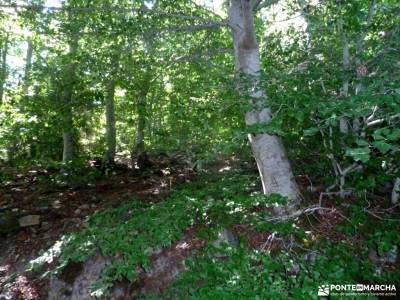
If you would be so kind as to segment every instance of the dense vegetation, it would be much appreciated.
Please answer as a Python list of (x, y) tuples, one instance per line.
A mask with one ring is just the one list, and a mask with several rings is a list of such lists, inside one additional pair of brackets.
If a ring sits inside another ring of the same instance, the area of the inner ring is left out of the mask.
[[(42, 291), (76, 267), (81, 271), (65, 282), (72, 284), (92, 261), (101, 259), (104, 266), (88, 291), (94, 298), (116, 296), (116, 285), (126, 283), (124, 297), (179, 299), (315, 299), (319, 285), (328, 284), (400, 284), (399, 232), (400, 166), (400, 8), (397, 0), (291, 0), (169, 1), (114, 0), (20, 1), (3, 0), (0, 4), (0, 205), (0, 250), (11, 253), (27, 235), (42, 240), (55, 218), (60, 218), (77, 223), (76, 227), (60, 226), (47, 244), (28, 256), (19, 252), (13, 264), (8, 257), (0, 260), (0, 293), (23, 299), (45, 298)], [(30, 297), (22, 291), (20, 276), (39, 285)], [(23, 226), (20, 218), (38, 216), (38, 221)], [(142, 191), (151, 188), (152, 192), (143, 196)], [(26, 262), (16, 262), (21, 255)]]

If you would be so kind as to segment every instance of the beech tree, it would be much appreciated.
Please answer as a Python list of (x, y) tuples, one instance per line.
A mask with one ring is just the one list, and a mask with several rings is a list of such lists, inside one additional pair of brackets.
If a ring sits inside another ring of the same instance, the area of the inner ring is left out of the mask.
[[(232, 29), (235, 54), (235, 63), (236, 71), (241, 80), (240, 87), (241, 92), (249, 99), (250, 107), (250, 111), (246, 112), (246, 124), (250, 126), (264, 125), (269, 123), (271, 119), (271, 110), (267, 105), (267, 99), (263, 88), (260, 84), (261, 72), (260, 55), (254, 28), (254, 11), (258, 10), (259, 1), (236, 0), (231, 0), (229, 10), (229, 24)], [(287, 157), (281, 139), (277, 136), (266, 133), (259, 133), (255, 134), (249, 134), (249, 138), (254, 156), (258, 166), (263, 187), (264, 193), (268, 195), (275, 193), (286, 197), (290, 200), (288, 208), (292, 209), (299, 204), (299, 191), (296, 183)]]
[(7, 58), (9, 43), (9, 33), (6, 32), (5, 36), (2, 41), (1, 52), (1, 61), (0, 80), (0, 104), (2, 103), (3, 99), (5, 84), (7, 76)]
[[(17, 297), (61, 299), (121, 298), (202, 299), (312, 299), (326, 293), (325, 284), (337, 282), (371, 283), (375, 287), (388, 282), (393, 290), (400, 282), (399, 250), (400, 152), (400, 0), (217, 0), (0, 0), (0, 231), (1, 249), (7, 249), (5, 256), (0, 256), (0, 299)], [(21, 272), (24, 261), (29, 263), (29, 274)], [(38, 277), (40, 284), (29, 284)], [(35, 288), (43, 289), (34, 297)]]
[[(286, 1), (290, 16), (299, 13), (305, 23), (304, 32), (293, 30), (285, 33), (289, 45), (281, 45), (282, 35), (266, 33), (274, 22), (264, 18), (271, 5), (277, 5), (277, 1), (229, 0), (222, 9), (227, 17), (219, 15), (201, 5), (185, 1), (102, 1), (101, 5), (94, 5), (85, 0), (73, 0), (56, 7), (28, 4), (1, 6), (13, 11), (22, 20), (20, 28), (35, 31), (34, 42), (25, 37), (2, 35), (2, 77), (10, 67), (7, 62), (7, 48), (18, 49), (12, 38), (28, 41), (25, 58), (24, 82), (21, 93), (12, 91), (4, 109), (11, 111), (16, 108), (24, 112), (23, 123), (11, 117), (7, 119), (9, 129), (3, 143), (22, 150), (29, 144), (41, 155), (67, 162), (88, 155), (99, 155), (107, 163), (112, 163), (117, 152), (138, 157), (147, 151), (182, 151), (197, 165), (217, 154), (248, 153), (243, 136), (247, 135), (251, 150), (258, 167), (264, 195), (280, 194), (290, 200), (284, 210), (289, 213), (299, 205), (300, 193), (288, 158), (295, 150), (286, 151), (283, 142), (299, 138), (300, 132), (307, 132), (305, 137), (319, 135), (334, 179), (328, 193), (338, 192), (343, 197), (348, 194), (349, 178), (362, 171), (368, 160), (373, 158), (373, 149), (384, 152), (390, 180), (395, 184), (398, 172), (395, 162), (391, 139), (397, 119), (395, 108), (391, 111), (376, 99), (364, 97), (373, 90), (380, 95), (395, 97), (395, 87), (389, 87), (383, 76), (378, 85), (370, 84), (370, 74), (382, 74), (370, 68), (390, 70), (387, 74), (396, 74), (395, 38), (391, 47), (383, 45), (399, 32), (395, 20), (387, 17), (383, 11), (395, 12), (396, 6), (391, 2), (362, 1), (338, 6), (330, 1), (315, 4), (304, 1)], [(379, 65), (379, 55), (390, 57), (391, 65)], [(308, 85), (315, 95), (308, 98), (308, 91), (302, 89)], [(372, 130), (386, 130), (380, 139)], [(16, 141), (12, 132), (19, 132), (23, 138)], [(348, 111), (359, 100), (358, 110)], [(334, 74), (334, 80), (326, 80), (327, 74)], [(352, 17), (357, 9), (362, 13), (356, 18)], [(35, 60), (30, 62), (34, 44)], [(294, 122), (291, 118), (298, 118), (292, 128), (286, 127)], [(316, 107), (324, 106), (324, 116)], [(391, 84), (395, 85), (395, 76), (390, 76)], [(372, 109), (368, 115), (361, 108)], [(284, 74), (294, 76), (286, 81)], [(18, 157), (18, 151), (7, 151)], [(289, 59), (284, 53), (293, 53)], [(202, 149), (210, 149), (206, 155)]]

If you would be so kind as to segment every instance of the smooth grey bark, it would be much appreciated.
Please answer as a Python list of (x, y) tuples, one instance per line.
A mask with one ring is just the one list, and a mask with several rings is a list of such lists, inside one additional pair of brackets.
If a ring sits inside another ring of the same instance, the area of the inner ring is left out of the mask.
[(0, 105), (3, 103), (4, 87), (7, 76), (7, 60), (9, 41), (9, 35), (7, 32), (4, 42), (1, 55), (2, 61), (0, 73)]
[(113, 164), (115, 159), (116, 147), (116, 137), (115, 114), (114, 104), (115, 86), (115, 82), (111, 77), (107, 83), (106, 100), (106, 143), (107, 149), (105, 155), (104, 160), (106, 164)]
[(26, 58), (24, 79), (23, 86), (23, 94), (27, 96), (28, 92), (30, 81), (30, 74), (32, 66), (33, 47), (33, 43), (31, 39), (29, 38), (27, 42), (28, 46), (27, 49)]
[[(229, 10), (229, 21), (232, 29), (235, 58), (235, 68), (237, 73), (241, 78), (246, 77), (239, 84), (241, 90), (245, 90), (244, 94), (248, 97), (252, 109), (246, 113), (245, 120), (247, 125), (263, 125), (268, 124), (271, 120), (271, 112), (267, 105), (267, 98), (265, 93), (262, 88), (260, 81), (261, 72), (259, 48), (257, 42), (254, 29), (254, 19), (251, 1), (247, 0), (231, 0)], [(263, 187), (264, 193), (268, 195), (273, 194), (279, 194), (288, 198), (289, 200), (287, 207), (279, 209), (277, 213), (285, 213), (294, 209), (299, 203), (299, 190), (294, 178), (289, 161), (281, 140), (278, 136), (272, 135), (265, 133), (248, 135), (252, 149), (260, 174)]]
[(400, 178), (396, 178), (394, 181), (394, 183), (392, 191), (391, 199), (391, 203), (395, 205), (399, 202), (400, 196)]
[(63, 127), (64, 125), (63, 134), (63, 155), (62, 159), (63, 163), (67, 163), (73, 159), (74, 150), (73, 133), (73, 119), (72, 114), (71, 99), (72, 93), (69, 91), (65, 91), (63, 98), (64, 107), (63, 112), (64, 116), (63, 117)]
[(76, 36), (72, 38), (72, 39), (69, 45), (69, 53), (68, 55), (72, 62), (67, 66), (65, 84), (63, 94), (63, 108), (62, 112), (63, 118), (63, 155), (62, 159), (63, 163), (67, 163), (73, 159), (74, 152), (73, 129), (72, 99), (74, 86), (75, 74), (75, 70), (76, 66), (73, 60), (75, 58), (78, 45), (78, 40)]
[[(350, 60), (349, 43), (345, 32), (343, 26), (343, 20), (339, 20), (339, 24), (338, 25), (340, 33), (341, 31), (342, 49), (342, 63), (344, 75), (341, 94), (342, 98), (347, 98), (349, 93), (349, 81), (348, 74), (350, 66)], [(340, 125), (339, 123), (340, 132), (346, 134), (349, 132), (349, 123), (348, 118), (344, 117), (340, 119)]]
[(147, 91), (143, 91), (139, 96), (138, 98), (137, 105), (138, 119), (137, 124), (137, 130), (135, 142), (135, 146), (134, 153), (139, 157), (144, 154), (145, 150), (144, 136), (145, 138), (144, 132), (146, 124), (146, 103)]
[[(365, 45), (364, 42), (366, 36), (367, 36), (368, 32), (366, 29), (359, 37), (356, 42), (356, 57), (355, 62), (357, 73), (357, 82), (355, 90), (355, 94), (357, 95), (358, 94), (364, 89), (363, 84), (363, 79), (366, 75), (367, 70), (366, 70), (364, 65), (362, 64), (361, 57), (364, 52)], [(366, 22), (367, 29), (371, 24), (376, 11), (376, 0), (371, 0), (370, 6), (369, 7), (368, 14)]]
[(152, 165), (146, 152), (145, 143), (144, 141), (145, 137), (145, 129), (147, 122), (147, 97), (149, 90), (149, 86), (150, 82), (146, 80), (143, 89), (139, 94), (137, 100), (137, 112), (138, 116), (137, 123), (137, 130), (135, 139), (135, 143), (131, 154), (132, 156), (132, 165), (136, 162), (136, 166), (140, 169), (145, 169)]
[[(25, 63), (24, 76), (22, 84), (22, 91), (24, 96), (27, 96), (28, 94), (30, 83), (30, 75), (32, 66), (33, 48), (33, 43), (31, 39), (32, 38), (28, 38), (27, 43), (27, 50), (26, 54)], [(28, 158), (32, 158), (33, 156), (33, 140), (30, 138), (28, 138)]]
[[(144, 133), (147, 120), (147, 96), (149, 92), (150, 86), (152, 79), (151, 72), (151, 68), (148, 66), (145, 72), (141, 89), (139, 92), (137, 103), (137, 111), (138, 115), (137, 130), (134, 149), (134, 152), (138, 159), (138, 164), (139, 168), (146, 165), (148, 161), (145, 149), (145, 142), (144, 144), (145, 133)], [(154, 48), (153, 41), (154, 43), (153, 36), (146, 34), (144, 35), (145, 53), (151, 58)]]
[[(362, 62), (361, 58), (365, 50), (365, 46), (364, 41), (366, 36), (369, 31), (365, 30), (356, 41), (356, 49), (355, 68), (356, 66), (357, 79), (355, 87), (355, 95), (358, 95), (365, 89), (364, 84), (364, 78), (368, 75), (368, 71), (366, 67)], [(376, 0), (372, 0), (369, 7), (368, 14), (366, 22), (367, 29), (371, 24), (376, 11)], [(361, 123), (359, 119), (353, 119), (353, 134), (358, 133)]]

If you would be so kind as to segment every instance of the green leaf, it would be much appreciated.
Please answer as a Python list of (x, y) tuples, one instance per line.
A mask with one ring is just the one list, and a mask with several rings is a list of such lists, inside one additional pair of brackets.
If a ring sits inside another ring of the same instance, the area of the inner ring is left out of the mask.
[(395, 141), (400, 140), (400, 129), (394, 129), (388, 134), (387, 135), (387, 139), (390, 141)]
[(304, 117), (305, 117), (303, 112), (301, 111), (298, 111), (295, 115), (295, 119), (296, 117), (297, 121), (302, 122), (304, 121)]
[(383, 140), (385, 139), (383, 135), (380, 134), (380, 132), (374, 132), (373, 135), (374, 140), (378, 141), (379, 140)]
[(363, 147), (368, 147), (369, 145), (369, 144), (366, 140), (358, 139), (356, 142), (358, 146)]
[(370, 158), (370, 151), (368, 147), (365, 147), (361, 148), (351, 148), (346, 150), (346, 154), (344, 155), (352, 157), (355, 161), (367, 162)]
[(305, 129), (303, 132), (304, 136), (314, 136), (319, 130), (319, 129), (315, 127), (310, 127), (312, 128)]
[(391, 150), (392, 146), (389, 144), (383, 141), (376, 141), (372, 143), (374, 147), (375, 146), (382, 154), (384, 154)]

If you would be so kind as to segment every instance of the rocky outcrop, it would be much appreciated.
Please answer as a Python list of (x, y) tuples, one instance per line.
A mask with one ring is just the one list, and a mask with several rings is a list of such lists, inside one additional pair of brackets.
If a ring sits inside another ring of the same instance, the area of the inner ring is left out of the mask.
[(95, 283), (101, 279), (101, 273), (109, 261), (101, 256), (99, 255), (83, 263), (74, 263), (67, 266), (59, 277), (54, 276), (50, 278), (48, 298), (50, 300), (86, 300), (93, 299), (90, 294)]
[[(135, 271), (138, 279), (134, 282), (123, 281), (115, 284), (107, 295), (106, 299), (131, 299), (149, 292), (160, 293), (170, 284), (174, 281), (179, 274), (185, 269), (184, 261), (189, 256), (204, 245), (205, 241), (196, 237), (195, 234), (196, 230), (192, 228), (186, 232), (184, 238), (167, 248), (152, 251), (150, 258), (152, 263), (150, 268), (146, 270), (139, 266), (137, 266)], [(98, 255), (83, 263), (72, 263), (68, 264), (61, 274), (51, 278), (48, 287), (48, 299), (53, 300), (84, 300), (95, 299), (91, 295), (94, 285), (100, 281), (102, 271), (112, 261), (100, 255)]]

